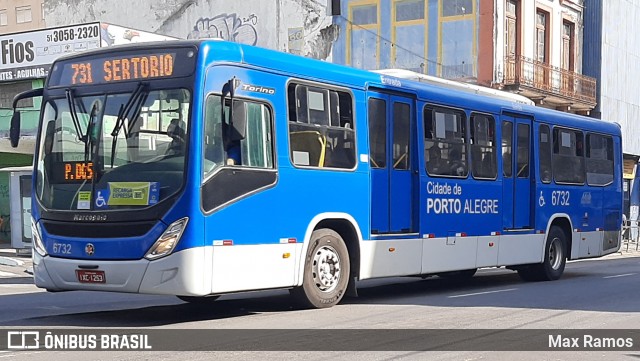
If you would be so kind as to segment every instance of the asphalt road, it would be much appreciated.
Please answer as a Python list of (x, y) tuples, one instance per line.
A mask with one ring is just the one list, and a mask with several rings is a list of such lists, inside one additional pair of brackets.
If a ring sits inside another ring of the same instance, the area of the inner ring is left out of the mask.
[[(47, 293), (34, 287), (27, 277), (0, 277), (0, 328), (24, 329), (69, 327), (84, 331), (88, 328), (179, 329), (201, 330), (210, 329), (289, 329), (320, 330), (345, 329), (443, 329), (448, 332), (471, 329), (549, 329), (551, 333), (559, 329), (640, 329), (640, 257), (628, 256), (568, 263), (563, 279), (554, 282), (526, 283), (521, 281), (515, 272), (498, 269), (481, 270), (473, 279), (462, 282), (453, 282), (435, 277), (424, 280), (417, 278), (399, 278), (359, 282), (360, 297), (347, 299), (337, 306), (326, 310), (301, 310), (293, 307), (287, 291), (269, 291), (224, 296), (214, 303), (204, 306), (187, 305), (175, 297), (82, 292)], [(309, 360), (349, 359), (376, 360), (400, 359), (477, 360), (581, 360), (640, 359), (640, 337), (633, 351), (577, 351), (501, 352), (479, 351), (387, 351), (365, 352), (336, 351), (300, 352), (204, 352), (145, 351), (125, 352), (5, 351), (0, 351), (0, 360), (103, 360), (114, 359), (139, 360), (152, 358), (156, 360), (202, 360), (216, 357), (235, 360), (297, 360), (303, 358)], [(467, 341), (462, 333), (452, 338), (453, 350), (458, 344), (462, 349)], [(206, 349), (207, 343), (203, 341), (197, 347)]]

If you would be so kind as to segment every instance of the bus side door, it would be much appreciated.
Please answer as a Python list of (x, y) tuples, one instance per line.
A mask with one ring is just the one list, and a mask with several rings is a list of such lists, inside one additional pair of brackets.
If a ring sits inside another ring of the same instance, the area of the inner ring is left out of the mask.
[(532, 131), (532, 123), (531, 119), (522, 115), (509, 114), (502, 117), (503, 159), (503, 224), (505, 229), (529, 229), (533, 228), (532, 217), (533, 213), (531, 209), (532, 189), (531, 183), (532, 173), (531, 151)]
[(399, 233), (410, 233), (417, 227), (413, 223), (412, 203), (414, 198), (414, 194), (412, 178), (412, 159), (411, 155), (412, 147), (410, 139), (413, 139), (411, 130), (415, 122), (414, 100), (411, 98), (388, 94), (369, 92), (368, 106), (371, 177), (371, 230), (372, 234)]

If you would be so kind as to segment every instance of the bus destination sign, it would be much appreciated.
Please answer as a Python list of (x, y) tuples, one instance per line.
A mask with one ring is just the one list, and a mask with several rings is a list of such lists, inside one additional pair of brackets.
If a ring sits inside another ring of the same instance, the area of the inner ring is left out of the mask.
[[(61, 86), (105, 84), (127, 81), (138, 81), (169, 78), (186, 76), (191, 74), (195, 63), (194, 51), (183, 51), (186, 49), (173, 49), (176, 51), (135, 52), (106, 53), (98, 56), (84, 57), (63, 60), (54, 65), (48, 86)], [(179, 67), (174, 66), (179, 63)]]
[(73, 62), (65, 64), (65, 68), (70, 68), (70, 71), (66, 69), (62, 73), (70, 75), (68, 82), (74, 85), (79, 84), (93, 84), (94, 82), (103, 83), (131, 80), (142, 80), (152, 78), (171, 77), (173, 73), (175, 58), (175, 54), (170, 54), (158, 54), (139, 56), (121, 58), (117, 57), (95, 59), (87, 61)]

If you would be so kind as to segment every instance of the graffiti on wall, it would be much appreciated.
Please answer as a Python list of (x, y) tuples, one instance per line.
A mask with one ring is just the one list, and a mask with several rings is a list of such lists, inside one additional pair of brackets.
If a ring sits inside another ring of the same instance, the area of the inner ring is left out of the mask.
[(256, 28), (258, 21), (258, 16), (252, 13), (247, 17), (239, 17), (236, 13), (230, 14), (224, 13), (211, 18), (201, 18), (197, 20), (192, 31), (187, 37), (189, 39), (220, 38), (234, 42), (252, 45), (257, 45), (258, 35)]

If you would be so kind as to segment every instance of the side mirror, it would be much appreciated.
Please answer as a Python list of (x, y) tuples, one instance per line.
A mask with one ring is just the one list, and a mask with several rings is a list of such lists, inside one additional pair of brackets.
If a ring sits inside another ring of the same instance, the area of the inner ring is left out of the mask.
[(232, 111), (230, 115), (231, 129), (231, 141), (241, 140), (245, 139), (246, 135), (246, 109), (244, 101), (233, 101), (232, 106)]
[[(221, 105), (221, 111), (223, 126), (223, 133), (227, 140), (225, 141), (236, 141), (244, 139), (246, 135), (246, 118), (245, 103), (242, 101), (234, 101), (235, 89), (240, 86), (240, 80), (235, 77), (233, 77), (224, 84), (222, 88)], [(230, 127), (228, 131), (224, 131), (224, 124), (225, 114), (224, 110), (227, 103), (227, 96), (229, 96), (230, 107), (229, 114), (229, 125)]]
[(19, 143), (20, 134), (21, 116), (20, 111), (16, 110), (13, 114), (11, 120), (9, 136), (10, 134), (10, 143), (13, 148), (17, 147)]
[(23, 99), (41, 96), (43, 95), (43, 88), (38, 88), (36, 89), (28, 90), (17, 94), (13, 99), (12, 105), (14, 112), (11, 119), (10, 129), (9, 133), (10, 137), (10, 143), (13, 148), (17, 147), (19, 143), (20, 134), (21, 118), (20, 111), (16, 109), (18, 102)]

